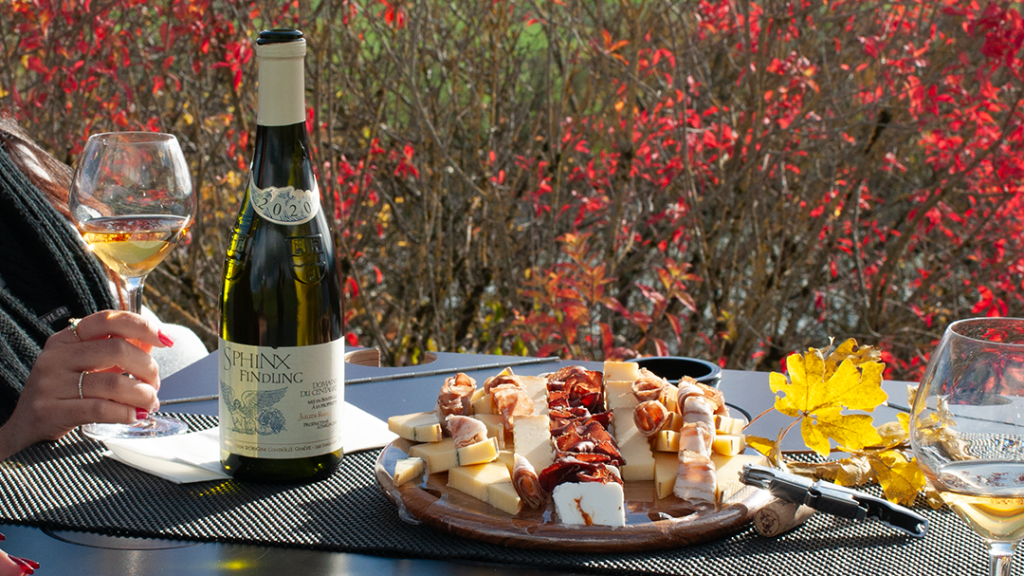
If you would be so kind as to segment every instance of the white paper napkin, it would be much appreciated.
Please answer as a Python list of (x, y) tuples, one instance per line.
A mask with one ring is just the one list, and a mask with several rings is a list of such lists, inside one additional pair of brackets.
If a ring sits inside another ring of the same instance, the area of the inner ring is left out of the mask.
[[(220, 464), (219, 435), (218, 427), (205, 431), (158, 438), (128, 439), (112, 439), (103, 441), (108, 450), (103, 455), (125, 464), (175, 483), (186, 483), (229, 478), (223, 471)], [(389, 430), (385, 422), (346, 402), (342, 422), (342, 432), (345, 452), (350, 453), (383, 446), (398, 437)]]

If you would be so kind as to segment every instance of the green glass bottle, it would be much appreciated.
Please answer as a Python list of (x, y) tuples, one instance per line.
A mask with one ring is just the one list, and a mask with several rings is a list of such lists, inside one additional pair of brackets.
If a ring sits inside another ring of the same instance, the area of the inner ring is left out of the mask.
[(219, 347), (220, 423), (221, 455), (224, 469), (238, 480), (282, 483), (310, 481), (326, 477), (339, 465), (343, 452), (340, 423), (344, 404), (344, 350), (341, 287), (331, 230), (321, 205), (307, 145), (304, 97), (304, 57), (306, 48), (302, 33), (295, 30), (262, 31), (256, 44), (259, 70), (257, 130), (249, 181), (232, 234), (224, 266)]

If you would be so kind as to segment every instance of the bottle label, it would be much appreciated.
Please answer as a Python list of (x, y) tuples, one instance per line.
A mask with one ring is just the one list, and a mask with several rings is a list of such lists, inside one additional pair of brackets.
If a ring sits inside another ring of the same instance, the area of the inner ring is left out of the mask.
[(315, 217), (320, 207), (320, 197), (318, 187), (314, 181), (312, 190), (301, 190), (292, 186), (259, 188), (250, 174), (250, 181), (249, 186), (251, 203), (254, 209), (262, 218), (275, 224), (284, 225), (298, 225), (309, 221)]
[(344, 402), (344, 339), (323, 344), (276, 348), (238, 344), (220, 339), (218, 348), (220, 437), (222, 450), (243, 456), (273, 459), (290, 459), (321, 455), (342, 449), (341, 426)]

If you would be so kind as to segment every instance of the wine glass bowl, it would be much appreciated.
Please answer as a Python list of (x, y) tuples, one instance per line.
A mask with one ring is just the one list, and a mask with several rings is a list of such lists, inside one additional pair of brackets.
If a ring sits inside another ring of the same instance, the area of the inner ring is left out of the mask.
[(911, 444), (918, 464), (943, 499), (988, 545), (992, 561), (992, 574), (1008, 574), (1014, 549), (1024, 535), (1024, 319), (1002, 318), (978, 318), (955, 322), (947, 328), (924, 373), (915, 400), (910, 423)]
[[(141, 296), (146, 276), (157, 266), (186, 234), (195, 217), (196, 203), (187, 164), (177, 139), (169, 134), (142, 132), (99, 133), (89, 138), (77, 165), (69, 197), (69, 212), (90, 250), (121, 279), (125, 290), (123, 309), (137, 313), (141, 311)], [(187, 424), (172, 418), (152, 416), (131, 426), (92, 423), (82, 428), (85, 434), (101, 438), (169, 435), (186, 431)]]

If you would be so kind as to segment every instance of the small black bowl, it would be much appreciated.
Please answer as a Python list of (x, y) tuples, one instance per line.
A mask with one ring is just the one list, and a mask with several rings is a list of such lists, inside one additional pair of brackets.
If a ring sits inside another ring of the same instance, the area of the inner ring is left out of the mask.
[(646, 357), (630, 361), (637, 363), (641, 368), (645, 368), (653, 373), (674, 383), (686, 375), (693, 378), (699, 382), (712, 387), (717, 387), (722, 378), (722, 369), (714, 363), (699, 359), (686, 357)]

